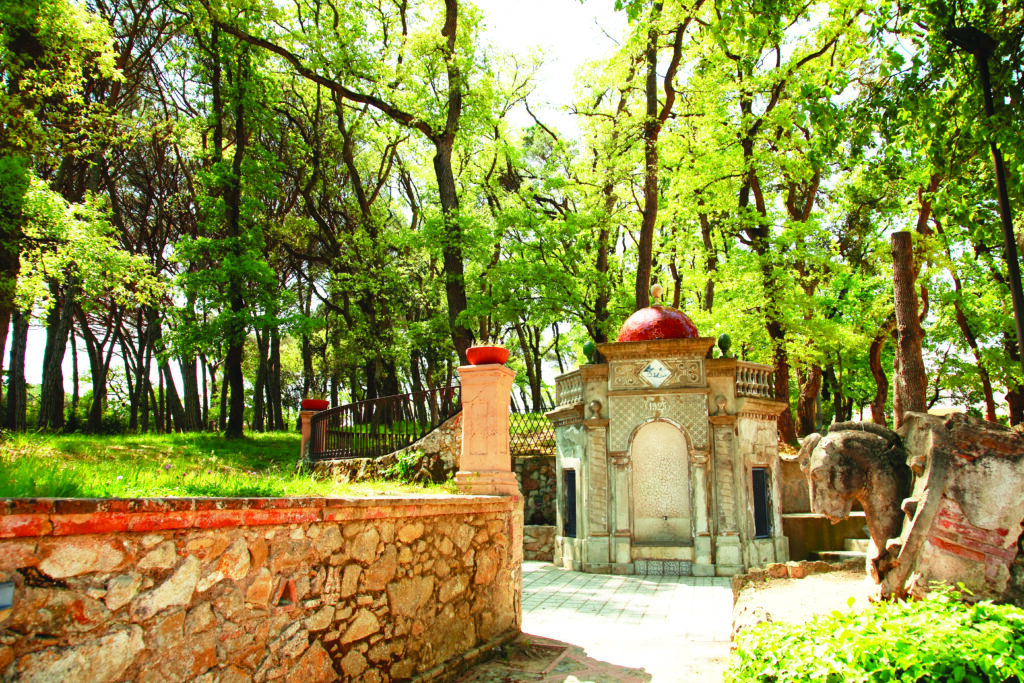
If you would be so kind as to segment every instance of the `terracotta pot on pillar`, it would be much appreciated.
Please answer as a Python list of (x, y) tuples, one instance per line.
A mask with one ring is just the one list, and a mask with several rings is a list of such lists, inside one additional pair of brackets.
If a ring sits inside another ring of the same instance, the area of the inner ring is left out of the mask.
[(509, 350), (501, 346), (485, 345), (479, 345), (468, 348), (466, 353), (467, 359), (471, 366), (490, 365), (490, 364), (503, 365), (507, 362), (509, 355)]
[(301, 402), (301, 410), (306, 411), (319, 411), (327, 409), (330, 407), (330, 402), (325, 399), (318, 399), (304, 398)]

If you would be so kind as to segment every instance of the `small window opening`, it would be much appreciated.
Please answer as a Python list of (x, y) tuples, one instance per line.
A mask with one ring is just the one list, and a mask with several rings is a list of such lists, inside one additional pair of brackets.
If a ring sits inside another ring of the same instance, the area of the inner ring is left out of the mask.
[(753, 504), (754, 512), (755, 538), (769, 538), (771, 534), (771, 506), (768, 469), (763, 467), (753, 467), (752, 472)]
[(575, 538), (577, 534), (576, 519), (576, 474), (575, 470), (569, 469), (564, 469), (563, 474), (564, 506), (563, 515), (562, 536)]

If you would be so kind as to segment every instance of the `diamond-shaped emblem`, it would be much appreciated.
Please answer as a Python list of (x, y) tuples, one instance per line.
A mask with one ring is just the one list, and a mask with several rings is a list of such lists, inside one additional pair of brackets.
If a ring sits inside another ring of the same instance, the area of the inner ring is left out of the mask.
[(655, 388), (659, 387), (670, 377), (671, 373), (670, 369), (664, 365), (661, 361), (654, 359), (647, 364), (639, 374), (642, 379)]

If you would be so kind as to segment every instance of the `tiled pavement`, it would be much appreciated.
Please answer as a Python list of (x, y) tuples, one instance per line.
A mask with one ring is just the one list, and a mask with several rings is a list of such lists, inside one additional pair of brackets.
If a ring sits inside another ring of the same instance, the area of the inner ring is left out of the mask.
[[(510, 681), (720, 681), (729, 648), (731, 624), (732, 596), (729, 579), (667, 576), (626, 576), (585, 574), (559, 569), (547, 563), (525, 562), (523, 569), (523, 631), (528, 643), (510, 647), (506, 653), (507, 664), (499, 657), (474, 669), (458, 680), (466, 682)], [(530, 644), (537, 651), (530, 657)]]

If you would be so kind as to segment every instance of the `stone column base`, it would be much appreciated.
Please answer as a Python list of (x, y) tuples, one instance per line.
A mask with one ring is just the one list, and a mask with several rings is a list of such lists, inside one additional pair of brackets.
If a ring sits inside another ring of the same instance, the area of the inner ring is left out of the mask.
[(455, 476), (456, 486), (461, 493), (475, 495), (520, 495), (518, 483), (515, 474), (509, 471), (489, 471), (477, 472), (459, 470)]

